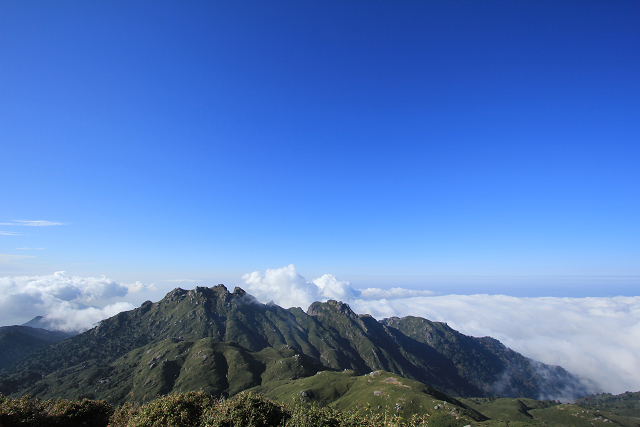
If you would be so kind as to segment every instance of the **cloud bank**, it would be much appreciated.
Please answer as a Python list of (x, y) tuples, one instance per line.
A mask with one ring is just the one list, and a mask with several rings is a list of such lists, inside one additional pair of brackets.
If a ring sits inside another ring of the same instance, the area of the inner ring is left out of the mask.
[(267, 269), (264, 276), (257, 271), (245, 274), (242, 278), (247, 286), (247, 291), (262, 302), (272, 301), (284, 307), (299, 306), (305, 308), (315, 301), (325, 301), (329, 299), (338, 299), (344, 301), (348, 301), (358, 297), (361, 293), (353, 289), (348, 281), (339, 281), (334, 275), (326, 274), (319, 278), (309, 282), (302, 276), (296, 272), (295, 267), (291, 265), (277, 269)]
[(453, 295), (435, 296), (432, 292), (394, 288), (387, 290), (375, 288), (354, 290), (349, 282), (339, 280), (329, 273), (309, 282), (298, 273), (293, 265), (278, 269), (266, 270), (265, 274), (254, 272), (243, 276), (245, 290), (262, 302), (272, 301), (284, 307), (298, 306), (306, 309), (311, 302), (337, 299), (348, 303), (356, 313), (368, 313), (379, 319), (388, 317), (413, 315), (436, 321), (446, 321), (452, 328), (471, 336), (491, 336), (524, 355), (547, 364), (560, 365), (571, 372), (595, 380), (604, 391), (615, 393), (640, 390), (640, 296), (628, 297), (560, 298), (553, 297), (524, 298), (501, 295)]
[[(435, 321), (443, 321), (464, 334), (475, 336), (492, 336), (523, 355), (548, 364), (560, 365), (571, 372), (595, 380), (605, 392), (640, 391), (640, 296), (628, 297), (560, 298), (524, 298), (501, 295), (436, 295), (432, 292), (398, 288), (386, 289), (372, 288), (357, 290), (347, 281), (342, 281), (329, 273), (309, 282), (290, 265), (282, 268), (250, 273), (243, 276), (245, 290), (264, 303), (271, 301), (284, 307), (298, 306), (306, 309), (312, 302), (335, 299), (347, 302), (356, 313), (368, 313), (379, 319), (392, 316), (419, 316)], [(0, 324), (9, 324), (17, 319), (27, 321), (36, 316), (44, 316), (55, 328), (68, 331), (89, 329), (100, 320), (135, 307), (131, 304), (120, 300), (131, 293), (158, 289), (139, 282), (125, 285), (103, 277), (73, 277), (59, 271), (50, 276), (0, 277)]]
[[(103, 276), (99, 278), (90, 277), (86, 278), (69, 276), (64, 272), (57, 272), (51, 275), (42, 276), (0, 277), (0, 324), (6, 324), (22, 318), (25, 322), (36, 316), (44, 316), (53, 329), (68, 331), (87, 330), (97, 322), (123, 311), (134, 309), (133, 305), (127, 302), (118, 301), (107, 303), (111, 300), (121, 298), (132, 292), (139, 292), (146, 289), (153, 290), (153, 285), (147, 286), (139, 282), (128, 285), (119, 284)], [(103, 307), (95, 307), (96, 303)]]

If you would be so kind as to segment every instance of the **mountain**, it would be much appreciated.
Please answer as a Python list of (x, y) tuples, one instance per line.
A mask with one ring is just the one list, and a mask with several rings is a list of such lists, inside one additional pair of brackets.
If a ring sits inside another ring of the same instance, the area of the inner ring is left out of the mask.
[(452, 396), (471, 397), (486, 397), (490, 396), (544, 398), (559, 396), (573, 398), (590, 394), (589, 384), (560, 368), (536, 362), (508, 349), (494, 339), (465, 336), (444, 324), (415, 317), (392, 318), (379, 321), (368, 315), (357, 315), (346, 304), (336, 301), (313, 303), (306, 312), (299, 308), (284, 309), (274, 304), (262, 304), (238, 287), (231, 293), (222, 284), (211, 288), (198, 287), (193, 290), (174, 289), (157, 303), (145, 302), (140, 307), (105, 320), (91, 330), (33, 353), (0, 375), (0, 393), (18, 395), (29, 393), (34, 397), (93, 398), (118, 403), (128, 400), (147, 401), (156, 396), (175, 391), (203, 390), (218, 396), (232, 395), (245, 389), (309, 377), (320, 371), (336, 371), (351, 370), (360, 376), (375, 371), (386, 371), (424, 384)]
[(58, 331), (52, 331), (26, 326), (21, 326), (16, 325), (0, 327), (0, 371), (8, 366), (25, 357), (29, 354), (35, 351), (72, 336), (72, 334)]
[(54, 330), (53, 326), (50, 321), (45, 318), (42, 316), (37, 316), (25, 323), (21, 325), (24, 326), (28, 326), (34, 328), (45, 329), (50, 330)]

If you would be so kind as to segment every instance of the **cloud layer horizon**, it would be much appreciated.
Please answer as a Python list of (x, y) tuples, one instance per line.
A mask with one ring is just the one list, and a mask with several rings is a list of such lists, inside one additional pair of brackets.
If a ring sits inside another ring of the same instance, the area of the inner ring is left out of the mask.
[[(296, 306), (305, 309), (315, 301), (339, 300), (349, 304), (356, 314), (370, 314), (378, 319), (396, 316), (401, 317), (410, 315), (443, 322), (464, 334), (478, 337), (491, 335), (510, 348), (528, 357), (550, 365), (559, 365), (571, 372), (595, 381), (604, 392), (618, 393), (640, 390), (640, 296), (569, 298), (547, 297), (516, 297), (504, 295), (436, 295), (433, 291), (397, 288), (385, 289), (376, 288), (354, 289), (350, 283), (328, 273), (309, 282), (297, 272), (293, 264), (279, 269), (267, 269), (263, 274), (257, 271), (243, 275), (244, 289), (262, 303), (273, 302), (285, 308)], [(72, 277), (62, 271), (49, 276), (0, 277), (0, 324), (7, 324), (17, 318), (44, 316), (56, 329), (68, 331), (87, 330), (99, 321), (136, 306), (121, 299), (132, 293), (158, 289), (153, 285), (145, 285), (139, 282), (127, 285), (117, 283), (105, 277)]]
[(508, 347), (528, 357), (550, 365), (559, 365), (571, 372), (595, 381), (604, 392), (618, 393), (640, 390), (640, 296), (570, 298), (548, 297), (516, 297), (504, 295), (437, 295), (433, 292), (396, 288), (388, 289), (370, 288), (362, 290), (353, 289), (349, 281), (341, 281), (329, 273), (309, 282), (295, 270), (294, 264), (277, 269), (269, 269), (263, 274), (257, 271), (243, 276), (246, 286), (245, 290), (264, 303), (271, 301), (286, 308), (296, 306), (304, 309), (314, 301), (337, 299), (347, 303), (358, 314), (370, 314), (377, 319), (392, 317), (416, 316), (435, 321), (441, 321), (464, 334), (478, 337), (490, 336), (499, 340)]

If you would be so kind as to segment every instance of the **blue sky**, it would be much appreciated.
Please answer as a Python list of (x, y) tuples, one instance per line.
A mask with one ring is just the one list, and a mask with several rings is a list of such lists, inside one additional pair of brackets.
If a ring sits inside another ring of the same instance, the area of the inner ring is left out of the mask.
[[(480, 292), (538, 296), (637, 295), (640, 267), (640, 3), (633, 1), (261, 2), (161, 2), (1, 1), (0, 7), (0, 276), (34, 276), (59, 271), (131, 283), (189, 279), (208, 284), (241, 282), (242, 274), (294, 264), (307, 278), (331, 273), (359, 288), (401, 286), (464, 293)], [(27, 226), (36, 219), (62, 225)]]

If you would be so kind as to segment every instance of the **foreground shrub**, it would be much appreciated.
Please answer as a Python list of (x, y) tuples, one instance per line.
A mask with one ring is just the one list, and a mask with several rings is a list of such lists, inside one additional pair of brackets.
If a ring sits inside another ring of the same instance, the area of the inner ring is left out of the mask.
[(289, 416), (283, 405), (275, 403), (264, 397), (250, 392), (242, 393), (231, 399), (222, 401), (215, 406), (210, 407), (204, 412), (201, 425), (204, 427), (275, 427), (284, 425)]
[(35, 425), (43, 416), (42, 403), (39, 401), (31, 400), (29, 396), (25, 396), (20, 399), (13, 399), (0, 395), (0, 426), (6, 427), (21, 426), (28, 426)]
[(126, 404), (115, 413), (111, 420), (110, 427), (192, 427), (200, 425), (200, 421), (205, 409), (216, 406), (217, 402), (214, 397), (203, 392), (189, 392), (185, 394), (175, 394), (158, 398), (140, 407), (134, 404)]
[(348, 411), (342, 412), (331, 408), (314, 405), (297, 405), (290, 408), (290, 417), (286, 423), (286, 427), (373, 427), (382, 426), (381, 418), (377, 416), (366, 416), (360, 415), (353, 411)]
[(85, 399), (81, 401), (71, 401), (59, 399), (55, 401), (51, 400), (41, 401), (25, 396), (19, 399), (12, 399), (0, 395), (0, 426), (5, 427), (23, 426), (44, 427), (106, 427), (113, 412), (113, 407), (104, 401), (96, 401)]
[(398, 414), (375, 414), (365, 410), (364, 414), (353, 411), (340, 411), (327, 407), (303, 404), (288, 406), (276, 403), (263, 396), (249, 392), (241, 393), (232, 399), (220, 401), (205, 392), (191, 392), (184, 394), (176, 394), (158, 398), (146, 404), (126, 403), (115, 411), (106, 401), (79, 400), (69, 401), (63, 399), (42, 401), (28, 398), (12, 399), (0, 395), (0, 427), (180, 427), (461, 427), (469, 422), (446, 413), (420, 416), (415, 415), (409, 419), (404, 419)]
[(84, 399), (81, 401), (74, 400), (72, 401), (59, 399), (54, 402), (48, 400), (45, 410), (47, 425), (63, 427), (90, 427), (107, 426), (110, 418), (113, 412), (113, 407), (105, 401), (99, 401)]
[(108, 427), (126, 427), (129, 423), (129, 421), (140, 413), (140, 406), (136, 403), (126, 402), (124, 405), (116, 409), (113, 415), (112, 414)]

